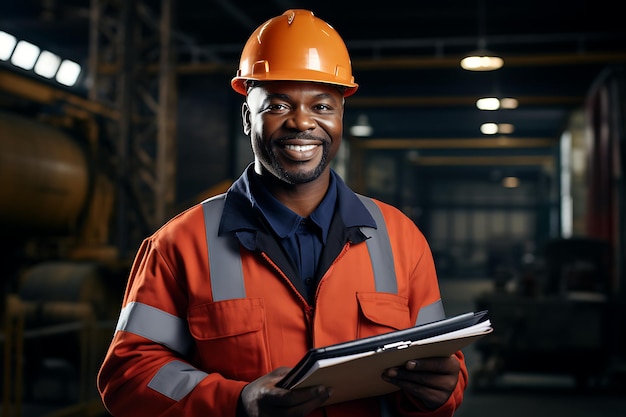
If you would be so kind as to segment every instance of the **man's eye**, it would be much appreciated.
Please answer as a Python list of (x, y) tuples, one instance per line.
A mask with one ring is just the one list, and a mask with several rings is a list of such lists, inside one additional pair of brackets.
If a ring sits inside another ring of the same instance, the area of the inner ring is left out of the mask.
[(272, 104), (268, 106), (268, 110), (273, 111), (279, 111), (283, 110), (287, 108), (287, 106), (283, 104), (278, 103), (276, 104)]
[(316, 109), (321, 110), (332, 110), (332, 106), (325, 104), (318, 104), (317, 106), (316, 104)]

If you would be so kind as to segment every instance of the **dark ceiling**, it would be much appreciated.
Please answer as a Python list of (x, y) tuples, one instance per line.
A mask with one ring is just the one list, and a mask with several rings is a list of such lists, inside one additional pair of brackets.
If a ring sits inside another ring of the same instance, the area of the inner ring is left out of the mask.
[[(333, 25), (344, 38), (352, 54), (356, 82), (361, 85), (359, 92), (348, 100), (346, 118), (348, 125), (360, 114), (367, 114), (374, 129), (374, 138), (389, 140), (397, 147), (427, 146), (427, 139), (449, 139), (444, 146), (463, 153), (470, 152), (453, 140), (487, 138), (479, 132), (479, 124), (488, 121), (512, 123), (516, 129), (508, 137), (527, 140), (558, 139), (572, 111), (581, 108), (592, 85), (606, 69), (626, 63), (626, 24), (618, 2), (605, 0), (571, 0), (566, 2), (551, 0), (502, 1), (494, 0), (386, 1), (368, 5), (361, 1), (226, 0), (176, 1), (175, 30), (180, 65), (196, 65), (219, 64), (233, 74), (240, 51), (248, 36), (260, 23), (290, 8), (307, 8)], [(89, 38), (89, 0), (1, 0), (0, 5), (0, 28), (39, 43), (53, 51), (86, 63)], [(458, 66), (459, 59), (466, 53), (477, 48), (481, 40), (492, 50), (504, 58), (504, 68), (490, 72), (468, 72)], [(518, 98), (518, 109), (487, 112), (477, 110), (474, 105), (477, 98), (491, 95)], [(147, 7), (144, 11), (158, 22), (160, 1), (142, 1)], [(393, 139), (418, 140), (409, 144)]]

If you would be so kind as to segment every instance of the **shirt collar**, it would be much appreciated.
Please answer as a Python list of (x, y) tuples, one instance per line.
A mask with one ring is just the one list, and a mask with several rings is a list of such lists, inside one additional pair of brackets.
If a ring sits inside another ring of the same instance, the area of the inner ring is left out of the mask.
[[(275, 198), (263, 184), (255, 173), (250, 172), (249, 178), (252, 198), (271, 227), (278, 236), (282, 238), (293, 236), (297, 231), (300, 224), (305, 218), (292, 211)], [(331, 175), (328, 191), (318, 206), (309, 217), (309, 220), (315, 224), (321, 232), (322, 243), (326, 243), (326, 239), (337, 201), (337, 185), (334, 176)]]
[[(232, 184), (227, 193), (224, 210), (220, 226), (220, 233), (248, 230), (258, 230), (262, 227), (258, 219), (262, 215), (256, 194), (256, 188), (253, 192), (252, 182), (255, 176), (253, 164), (250, 164), (240, 177)], [(336, 205), (346, 227), (357, 227), (364, 226), (376, 228), (376, 223), (369, 212), (354, 193), (332, 169), (331, 171), (331, 186), (328, 191), (334, 189), (335, 197), (328, 193), (320, 205), (328, 206), (321, 210), (328, 215), (331, 220)], [(324, 226), (327, 220), (315, 219), (322, 227), (325, 242), (328, 226)], [(336, 203), (331, 201), (336, 198)]]

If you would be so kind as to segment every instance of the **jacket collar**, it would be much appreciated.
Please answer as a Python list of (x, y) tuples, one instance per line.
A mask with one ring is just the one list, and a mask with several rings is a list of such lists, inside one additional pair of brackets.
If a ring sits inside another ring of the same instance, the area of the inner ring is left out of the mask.
[[(231, 186), (226, 194), (225, 203), (220, 225), (219, 233), (236, 233), (242, 244), (251, 251), (257, 247), (256, 240), (256, 232), (263, 231), (267, 232), (268, 227), (255, 198), (251, 185), (251, 176), (255, 175), (253, 165), (251, 163), (242, 174)], [(365, 206), (361, 202), (355, 193), (347, 186), (336, 172), (330, 170), (337, 192), (338, 211), (345, 229), (364, 226), (376, 228), (376, 223)]]

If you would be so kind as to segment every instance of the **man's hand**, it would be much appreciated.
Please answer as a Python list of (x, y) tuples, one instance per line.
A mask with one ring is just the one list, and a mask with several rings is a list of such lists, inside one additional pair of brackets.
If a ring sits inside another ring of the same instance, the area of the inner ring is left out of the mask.
[(331, 394), (330, 388), (321, 386), (290, 390), (279, 388), (275, 386), (287, 373), (291, 368), (282, 367), (277, 369), (266, 375), (257, 379), (244, 387), (241, 394), (241, 398), (244, 409), (249, 417), (301, 417), (308, 414), (328, 399)]
[(404, 367), (396, 367), (387, 369), (383, 374), (383, 377), (386, 381), (396, 385), (409, 394), (420, 400), (428, 409), (433, 410), (444, 404), (448, 399), (454, 390), (457, 384), (459, 375), (460, 364), (456, 356), (453, 355), (445, 358), (431, 358), (412, 360), (407, 361)]

